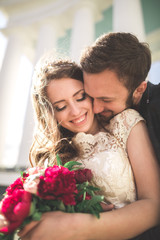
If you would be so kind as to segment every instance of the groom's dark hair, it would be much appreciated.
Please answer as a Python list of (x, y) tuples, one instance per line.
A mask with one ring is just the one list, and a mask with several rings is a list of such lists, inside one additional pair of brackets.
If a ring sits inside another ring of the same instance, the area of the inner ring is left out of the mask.
[(151, 66), (151, 53), (149, 47), (147, 43), (140, 42), (137, 37), (130, 33), (119, 32), (115, 33), (104, 34), (96, 40), (94, 44), (84, 50), (82, 54), (80, 62), (83, 70), (88, 73), (99, 73), (107, 69), (108, 69), (116, 73), (119, 79), (129, 91), (133, 91), (139, 86), (141, 82), (145, 80), (147, 76)]

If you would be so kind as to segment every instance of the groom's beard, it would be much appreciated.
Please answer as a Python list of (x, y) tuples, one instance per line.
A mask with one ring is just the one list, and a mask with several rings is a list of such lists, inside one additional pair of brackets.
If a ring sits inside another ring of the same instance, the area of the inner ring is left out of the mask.
[(97, 118), (100, 123), (104, 126), (108, 124), (111, 119), (115, 116), (113, 112), (113, 111), (108, 110), (104, 110), (105, 113), (107, 113), (107, 112), (111, 114), (108, 116), (109, 117), (99, 114), (97, 114)]
[(126, 108), (134, 108), (135, 106), (133, 100), (133, 91), (131, 92), (130, 93), (126, 101)]
[[(104, 126), (108, 124), (113, 117), (120, 113), (120, 112), (115, 114), (112, 110), (107, 110), (107, 109), (103, 111), (104, 113), (104, 115), (100, 114), (101, 113), (97, 114), (97, 118), (100, 123)], [(133, 92), (131, 92), (128, 97), (126, 101), (126, 108), (124, 108), (124, 110), (128, 108), (135, 108), (135, 106), (133, 102)], [(107, 114), (105, 116), (105, 113), (109, 113), (109, 116), (108, 117), (106, 116)]]

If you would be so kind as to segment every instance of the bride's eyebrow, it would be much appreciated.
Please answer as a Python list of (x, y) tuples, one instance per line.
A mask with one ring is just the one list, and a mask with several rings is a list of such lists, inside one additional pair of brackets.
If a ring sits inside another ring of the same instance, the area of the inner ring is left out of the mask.
[(72, 96), (74, 96), (78, 95), (81, 91), (84, 91), (84, 89), (81, 89)]
[[(53, 106), (56, 104), (67, 101), (64, 99), (61, 100), (57, 101), (53, 103)], [(74, 97), (80, 93), (82, 91), (84, 91), (84, 89), (81, 89), (78, 91), (74, 94), (73, 93), (73, 97)]]

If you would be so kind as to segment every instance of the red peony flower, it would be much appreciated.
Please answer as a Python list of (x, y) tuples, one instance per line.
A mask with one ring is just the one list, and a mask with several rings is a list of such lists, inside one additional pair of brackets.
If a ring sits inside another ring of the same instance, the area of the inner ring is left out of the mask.
[(10, 223), (9, 226), (2, 228), (1, 231), (3, 233), (10, 233), (17, 229), (22, 223), (27, 216), (29, 215), (32, 196), (29, 192), (27, 192), (22, 189), (15, 189), (12, 193), (12, 195), (8, 195), (2, 200), (1, 205), (1, 213), (4, 214), (4, 215)]
[(75, 194), (77, 191), (75, 177), (75, 173), (62, 166), (55, 166), (51, 167), (48, 167), (45, 171), (45, 172), (44, 176), (40, 176), (40, 182), (38, 185), (38, 193), (37, 195), (41, 198), (45, 199), (62, 200), (65, 205), (74, 205), (76, 204), (75, 199)]
[(98, 190), (89, 184), (93, 176), (90, 169), (83, 169), (75, 170), (74, 165), (77, 165), (77, 162), (71, 161), (67, 163), (66, 162), (66, 166), (56, 166), (45, 168), (39, 168), (39, 167), (28, 169), (28, 171), (23, 173), (22, 177), (18, 178), (15, 182), (8, 187), (6, 191), (6, 196), (2, 199), (1, 204), (1, 212), (9, 222), (9, 226), (0, 229), (0, 238), (2, 237), (3, 240), (12, 239), (17, 229), (25, 226), (30, 221), (40, 220), (41, 216), (44, 212), (59, 210), (67, 212), (80, 212), (91, 213), (99, 218), (99, 213), (101, 210), (100, 202), (103, 200), (103, 197), (95, 195), (94, 192)]
[(75, 178), (77, 183), (79, 184), (87, 181), (90, 182), (93, 176), (93, 175), (90, 169), (79, 169), (75, 171)]
[(15, 190), (19, 189), (23, 189), (23, 178), (21, 177), (17, 179), (16, 179), (13, 184), (12, 184), (6, 189), (7, 195), (11, 195)]

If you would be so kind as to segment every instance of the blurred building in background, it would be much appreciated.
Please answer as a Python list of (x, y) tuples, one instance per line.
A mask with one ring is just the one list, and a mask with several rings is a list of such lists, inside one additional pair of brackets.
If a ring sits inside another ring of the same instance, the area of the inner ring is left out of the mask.
[(0, 110), (0, 186), (6, 186), (12, 182), (19, 174), (19, 169), (29, 166), (28, 156), (33, 134), (34, 124), (33, 113), (30, 96), (30, 92), (31, 78), (34, 65), (41, 56), (51, 50), (55, 49), (58, 53), (69, 57), (78, 62), (81, 52), (84, 47), (89, 45), (98, 37), (104, 33), (110, 32), (121, 31), (130, 32), (136, 35), (141, 41), (145, 41), (149, 43), (152, 53), (152, 66), (149, 77), (152, 82), (160, 82), (160, 17), (159, 13), (160, 5), (160, 0), (61, 0), (0, 0), (0, 9), (1, 13), (0, 22)]

